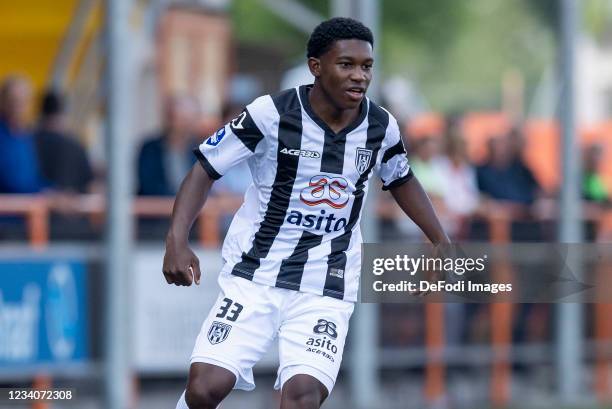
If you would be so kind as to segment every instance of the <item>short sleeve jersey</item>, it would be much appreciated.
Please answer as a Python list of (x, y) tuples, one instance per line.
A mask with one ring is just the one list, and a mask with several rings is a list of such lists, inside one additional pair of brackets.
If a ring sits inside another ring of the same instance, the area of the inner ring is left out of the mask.
[(362, 101), (357, 119), (337, 134), (313, 112), (308, 99), (309, 86), (301, 86), (272, 96), (266, 95), (256, 99), (237, 117), (201, 143), (194, 152), (207, 173), (214, 179), (218, 179), (239, 162), (247, 160), (254, 182), (246, 192), (244, 203), (235, 215), (223, 244), (222, 255), (225, 263), (221, 274), (232, 274), (262, 284), (322, 295), (356, 302), (361, 264), (361, 242), (360, 219), (368, 189), (368, 183), (374, 172), (378, 170), (384, 190), (403, 184), (412, 177), (397, 121), (392, 115), (366, 98)]

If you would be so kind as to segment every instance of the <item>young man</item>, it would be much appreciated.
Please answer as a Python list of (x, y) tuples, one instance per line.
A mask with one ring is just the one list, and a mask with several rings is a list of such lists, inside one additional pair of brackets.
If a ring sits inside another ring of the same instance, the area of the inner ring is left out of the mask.
[(177, 196), (170, 230), (167, 237), (163, 271), (168, 284), (183, 285), (199, 284), (201, 274), (198, 259), (188, 247), (188, 232), (214, 181), (240, 161), (247, 160), (253, 176), (253, 184), (246, 193), (244, 204), (236, 214), (225, 240), (222, 252), (225, 263), (219, 277), (221, 293), (204, 323), (193, 352), (187, 388), (177, 405), (179, 409), (214, 408), (234, 389), (254, 389), (252, 368), (278, 336), (280, 365), (275, 387), (281, 389), (281, 409), (319, 408), (334, 386), (359, 284), (361, 235), (359, 223), (369, 181), (375, 170), (379, 172), (385, 190), (389, 189), (406, 214), (416, 222), (433, 243), (448, 241), (422, 188), (410, 170), (396, 120), (387, 112), (367, 99), (365, 94), (372, 77), (373, 39), (370, 30), (353, 19), (335, 18), (322, 23), (314, 30), (308, 43), (308, 65), (315, 78), (314, 84), (258, 98), (236, 118), (202, 143), (195, 152), (201, 164), (194, 167), (184, 181)]

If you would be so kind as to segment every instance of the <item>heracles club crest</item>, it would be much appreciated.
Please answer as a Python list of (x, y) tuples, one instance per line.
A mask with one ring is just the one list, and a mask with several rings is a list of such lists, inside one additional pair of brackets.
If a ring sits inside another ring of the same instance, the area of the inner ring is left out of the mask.
[(372, 150), (363, 148), (356, 148), (356, 155), (355, 164), (357, 169), (360, 174), (363, 174), (369, 167), (373, 153)]
[(231, 329), (231, 325), (223, 323), (216, 321), (214, 321), (211, 326), (208, 332), (208, 339), (210, 343), (214, 345), (222, 342), (227, 338), (229, 334)]

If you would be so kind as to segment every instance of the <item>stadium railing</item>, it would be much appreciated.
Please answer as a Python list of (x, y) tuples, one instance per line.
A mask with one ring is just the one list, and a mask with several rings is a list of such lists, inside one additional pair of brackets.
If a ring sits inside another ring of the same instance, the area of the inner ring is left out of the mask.
[[(8, 195), (2, 194), (0, 198), (0, 216), (16, 216), (23, 217), (26, 223), (27, 234), (30, 245), (37, 248), (45, 247), (49, 243), (50, 231), (49, 215), (56, 209), (65, 210), (69, 209), (72, 214), (85, 215), (95, 218), (104, 217), (106, 206), (105, 196), (98, 194), (66, 196), (61, 198), (61, 202), (52, 196), (42, 195)], [(209, 197), (198, 218), (196, 227), (201, 246), (209, 248), (219, 247), (221, 242), (220, 223), (220, 217), (227, 214), (232, 214), (242, 205), (242, 197), (225, 196)], [(133, 202), (133, 216), (141, 218), (171, 217), (174, 199), (165, 197), (136, 197)]]
[[(491, 331), (490, 335), (491, 361), (490, 400), (496, 406), (503, 406), (509, 403), (512, 366), (512, 305), (508, 303), (492, 303), (490, 321)], [(425, 374), (424, 393), (427, 400), (434, 402), (445, 395), (446, 387), (445, 336), (445, 318), (443, 303), (425, 303)], [(29, 241), (32, 247), (45, 247), (49, 241), (49, 217), (55, 205), (53, 199), (43, 195), (0, 195), (0, 216), (22, 216), (26, 221)], [(594, 386), (597, 397), (603, 401), (612, 398), (612, 389), (610, 385), (610, 348), (606, 346), (612, 343), (612, 322), (608, 319), (612, 313), (612, 304), (600, 304), (594, 306), (595, 365), (594, 370), (595, 379)], [(197, 220), (198, 235), (201, 246), (211, 248), (219, 247), (221, 242), (220, 217), (236, 212), (242, 202), (241, 197), (210, 197)], [(475, 216), (486, 222), (489, 232), (490, 242), (503, 244), (511, 241), (512, 222), (526, 218), (520, 208), (502, 207)], [(139, 217), (169, 217), (172, 212), (173, 198), (147, 197), (135, 197), (133, 204), (133, 215)], [(103, 217), (106, 206), (104, 195), (76, 195), (62, 201), (62, 205), (67, 206), (78, 214)], [(584, 220), (596, 223), (598, 239), (609, 239), (612, 235), (612, 210), (586, 204), (584, 210)], [(536, 216), (538, 221), (551, 220), (557, 216), (557, 210), (554, 206)], [(35, 380), (34, 384), (48, 385), (49, 379), (45, 377)]]

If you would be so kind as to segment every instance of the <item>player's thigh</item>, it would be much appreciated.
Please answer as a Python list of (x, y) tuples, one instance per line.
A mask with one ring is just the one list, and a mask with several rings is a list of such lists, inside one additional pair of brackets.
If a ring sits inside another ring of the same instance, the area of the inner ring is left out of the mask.
[(279, 332), (279, 353), (280, 363), (276, 387), (282, 387), (293, 377), (297, 375), (308, 375), (320, 381), (326, 388), (328, 393), (333, 389), (341, 363), (350, 319), (354, 308), (354, 304), (336, 299), (309, 294), (300, 294), (292, 304), (284, 311)]
[(250, 390), (255, 387), (253, 379), (252, 368), (266, 352), (275, 336), (278, 325), (278, 308), (273, 297), (269, 293), (269, 287), (260, 285), (239, 277), (226, 276), (220, 278), (221, 292), (203, 324), (191, 357), (191, 363), (204, 363), (214, 365), (225, 369), (233, 373), (236, 378), (235, 388), (239, 389)]

